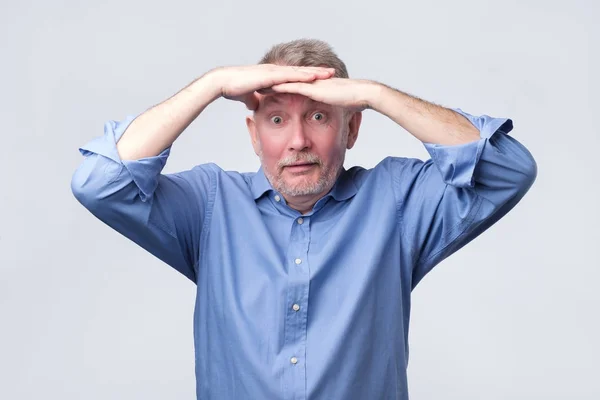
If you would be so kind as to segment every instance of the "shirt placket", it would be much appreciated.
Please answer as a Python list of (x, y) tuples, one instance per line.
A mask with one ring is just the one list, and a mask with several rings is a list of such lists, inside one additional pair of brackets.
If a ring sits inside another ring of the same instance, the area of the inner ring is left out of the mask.
[(289, 363), (286, 372), (287, 381), (285, 398), (291, 400), (306, 399), (306, 343), (309, 288), (310, 266), (308, 258), (308, 251), (310, 239), (310, 217), (296, 217), (292, 225), (290, 243), (287, 255), (288, 271), (288, 286), (286, 304), (285, 348), (289, 355)]

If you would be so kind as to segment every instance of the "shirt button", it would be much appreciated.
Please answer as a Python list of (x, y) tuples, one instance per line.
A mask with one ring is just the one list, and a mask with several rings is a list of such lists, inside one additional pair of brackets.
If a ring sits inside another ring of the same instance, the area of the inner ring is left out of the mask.
[(299, 311), (300, 307), (298, 304), (293, 304), (292, 309), (295, 311)]
[(298, 265), (302, 263), (302, 260), (298, 258), (296, 260), (295, 258), (295, 263)]
[(281, 199), (279, 195), (277, 195), (274, 197), (275, 201), (279, 202)]
[(297, 364), (298, 360), (296, 357), (292, 357), (290, 360), (291, 363), (293, 364)]
[(303, 225), (303, 218), (298, 218), (297, 223), (301, 225), (302, 223)]

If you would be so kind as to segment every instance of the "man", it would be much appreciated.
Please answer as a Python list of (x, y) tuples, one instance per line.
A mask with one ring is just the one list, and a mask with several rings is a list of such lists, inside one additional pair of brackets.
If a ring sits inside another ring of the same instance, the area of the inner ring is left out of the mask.
[[(72, 178), (72, 190), (77, 199), (97, 217), (191, 279), (197, 286), (194, 326), (198, 399), (407, 399), (408, 332), (412, 289), (434, 266), (491, 226), (521, 199), (536, 179), (536, 164), (528, 151), (507, 133), (512, 130), (512, 120), (470, 115), (435, 105), (372, 81), (348, 79), (347, 68), (326, 43), (315, 40), (299, 40), (274, 46), (256, 66), (215, 68), (160, 104), (133, 118), (105, 124), (105, 134), (79, 149), (86, 157)], [(226, 172), (214, 164), (201, 164), (186, 172), (161, 174), (173, 142), (208, 104), (220, 97), (243, 102), (252, 113), (245, 121), (262, 166), (257, 173)], [(431, 157), (429, 161), (389, 156), (372, 169), (343, 168), (345, 151), (355, 146), (364, 109), (381, 112), (423, 142)]]

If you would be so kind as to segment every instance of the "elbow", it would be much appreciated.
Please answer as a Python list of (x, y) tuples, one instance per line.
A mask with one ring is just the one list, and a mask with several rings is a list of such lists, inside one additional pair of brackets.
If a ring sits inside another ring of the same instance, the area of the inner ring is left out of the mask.
[(121, 204), (129, 204), (135, 201), (138, 196), (141, 197), (140, 191), (129, 174), (121, 173), (125, 170), (122, 165), (98, 156), (91, 155), (86, 157), (82, 164), (75, 170), (71, 178), (71, 192), (78, 202), (95, 215), (99, 217), (104, 216), (108, 212)]
[(103, 199), (118, 189), (111, 182), (115, 182), (115, 177), (107, 173), (107, 164), (98, 163), (101, 159), (93, 155), (89, 155), (84, 160), (74, 172), (71, 178), (71, 192), (80, 204), (94, 214)]
[(485, 178), (480, 180), (477, 191), (485, 198), (491, 202), (497, 210), (511, 204), (510, 208), (517, 203), (523, 198), (533, 185), (538, 175), (538, 168), (537, 163), (529, 151), (520, 145), (516, 151), (506, 152), (497, 152), (498, 157), (493, 161), (494, 168), (486, 170)]
[(534, 183), (537, 177), (538, 172), (538, 168), (537, 163), (534, 158), (528, 150), (524, 149), (524, 153), (519, 167), (520, 176), (516, 183), (517, 189), (520, 194), (524, 195), (531, 187)]
[(514, 159), (510, 170), (507, 170), (506, 194), (503, 196), (505, 200), (500, 203), (514, 203), (518, 202), (523, 198), (533, 185), (537, 177), (538, 171), (537, 163), (533, 157), (526, 149), (517, 159)]
[(530, 168), (529, 168), (527, 173), (528, 179), (528, 183), (529, 187), (532, 186), (535, 181), (537, 177), (538, 171), (537, 162), (536, 164), (535, 158), (534, 160), (532, 156), (531, 161)]
[(86, 209), (90, 210), (94, 209), (97, 203), (97, 197), (95, 193), (92, 189), (89, 184), (89, 174), (80, 166), (73, 174), (71, 180), (71, 191), (72, 193), (79, 203), (83, 205)]

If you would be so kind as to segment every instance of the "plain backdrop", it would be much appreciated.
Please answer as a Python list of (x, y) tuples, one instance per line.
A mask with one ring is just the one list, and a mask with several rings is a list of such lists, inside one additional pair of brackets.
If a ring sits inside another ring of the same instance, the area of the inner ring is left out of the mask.
[[(528, 147), (538, 162), (538, 180), (520, 204), (486, 233), (436, 267), (414, 290), (410, 338), (409, 388), (412, 399), (600, 399), (600, 276), (598, 219), (598, 147), (599, 3), (593, 0), (415, 1), (183, 1), (1, 1), (0, 12), (0, 139), (0, 399), (193, 399), (195, 386), (192, 320), (195, 286), (184, 277), (97, 220), (71, 195), (70, 178), (82, 159), (77, 148), (103, 132), (103, 122), (137, 114), (167, 98), (214, 66), (256, 63), (272, 44), (303, 37), (327, 40), (347, 64), (351, 77), (376, 80), (444, 106), (458, 107), (470, 113), (513, 118), (515, 128), (511, 134)], [(174, 145), (165, 172), (174, 172), (213, 161), (226, 170), (255, 171), (259, 166), (243, 121), (247, 111), (242, 104), (220, 99), (208, 107)], [(356, 147), (347, 154), (346, 166), (372, 167), (388, 155), (427, 158), (423, 145), (386, 117), (367, 110)]]

